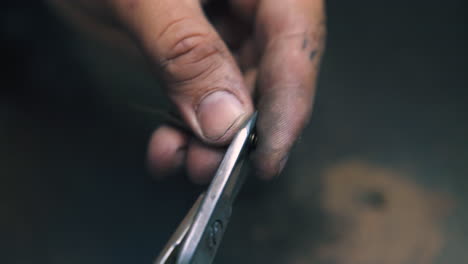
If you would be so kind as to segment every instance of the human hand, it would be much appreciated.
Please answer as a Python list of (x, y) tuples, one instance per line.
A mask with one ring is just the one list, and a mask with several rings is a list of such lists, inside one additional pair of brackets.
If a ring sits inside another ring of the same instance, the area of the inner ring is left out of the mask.
[[(258, 143), (253, 155), (254, 164), (260, 177), (267, 179), (279, 174), (287, 160), (289, 151), (305, 125), (311, 113), (319, 64), (324, 47), (325, 27), (324, 0), (241, 0), (217, 1), (183, 0), (111, 0), (105, 1), (79, 0), (83, 10), (91, 10), (91, 15), (109, 17), (127, 32), (145, 54), (159, 76), (165, 81), (167, 94), (177, 108), (182, 118), (193, 133), (189, 134), (173, 127), (165, 126), (159, 127), (153, 134), (149, 144), (148, 158), (150, 167), (155, 174), (163, 176), (180, 167), (185, 167), (192, 181), (203, 183), (209, 181), (222, 157), (223, 149), (243, 122), (257, 109), (259, 114), (257, 124)], [(202, 7), (210, 8), (211, 3), (216, 7), (210, 21), (206, 16)]]

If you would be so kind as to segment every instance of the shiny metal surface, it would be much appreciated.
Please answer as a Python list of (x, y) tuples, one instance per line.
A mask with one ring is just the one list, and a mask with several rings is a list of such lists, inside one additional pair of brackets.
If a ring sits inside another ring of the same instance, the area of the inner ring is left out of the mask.
[(157, 264), (163, 263), (167, 264), (172, 263), (176, 263), (176, 259), (178, 251), (183, 240), (188, 231), (201, 202), (203, 198), (203, 194), (199, 196), (199, 197), (194, 204), (182, 221), (163, 249), (160, 254), (157, 258), (154, 263)]
[(248, 151), (252, 146), (255, 141), (254, 129), (257, 113), (255, 113), (238, 132), (227, 150), (225, 155), (206, 193), (202, 194), (179, 226), (155, 262), (155, 264), (160, 264), (175, 263), (179, 264), (200, 263), (212, 263), (218, 249), (232, 212), (232, 205), (244, 181), (245, 174), (241, 173), (241, 169)]

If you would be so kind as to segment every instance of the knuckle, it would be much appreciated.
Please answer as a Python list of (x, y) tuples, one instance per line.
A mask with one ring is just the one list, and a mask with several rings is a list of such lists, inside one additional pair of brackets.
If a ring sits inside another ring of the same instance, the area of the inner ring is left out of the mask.
[[(187, 26), (187, 20), (181, 20), (170, 25), (169, 28), (163, 31), (161, 38), (170, 37), (166, 35), (171, 33), (171, 40), (167, 42), (166, 50), (160, 58), (159, 64), (168, 82), (172, 84), (183, 85), (199, 81), (208, 78), (216, 69), (220, 67), (223, 62), (223, 55), (225, 48), (223, 43), (214, 33), (205, 31), (197, 26)], [(179, 30), (180, 26), (184, 28)]]

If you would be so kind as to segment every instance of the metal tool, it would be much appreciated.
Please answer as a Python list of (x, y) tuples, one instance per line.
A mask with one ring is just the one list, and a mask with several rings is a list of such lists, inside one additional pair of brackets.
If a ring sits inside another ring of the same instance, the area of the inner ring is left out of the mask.
[(201, 194), (172, 236), (156, 260), (154, 264), (166, 264), (170, 263), (179, 264), (207, 264), (212, 263), (225, 231), (231, 215), (232, 205), (244, 181), (245, 173), (241, 173), (241, 169), (244, 161), (247, 156), (250, 149), (255, 143), (255, 137), (254, 128), (257, 116), (256, 112), (252, 116), (238, 132), (229, 146), (223, 159), (210, 185), (205, 193)]

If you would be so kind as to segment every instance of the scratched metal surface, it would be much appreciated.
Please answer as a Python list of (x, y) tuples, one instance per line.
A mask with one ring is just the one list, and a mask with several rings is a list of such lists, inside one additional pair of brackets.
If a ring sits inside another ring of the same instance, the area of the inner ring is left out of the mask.
[[(296, 148), (283, 176), (267, 185), (251, 179), (239, 200), (216, 263), (326, 263), (347, 264), (468, 263), (468, 207), (468, 176), (467, 71), (466, 1), (400, 1), (328, 1), (329, 35), (313, 120)], [(102, 48), (98, 43), (82, 40), (65, 27), (38, 2), (28, 8), (11, 2), (2, 14), (1, 25), (3, 40), (4, 62), (8, 67), (2, 80), (0, 99), (0, 234), (2, 263), (150, 263), (190, 206), (200, 189), (187, 182), (182, 175), (166, 182), (153, 182), (144, 167), (145, 145), (152, 130), (158, 123), (151, 115), (136, 112), (121, 104), (128, 101), (159, 105), (162, 97), (152, 89), (157, 84), (144, 70)]]

